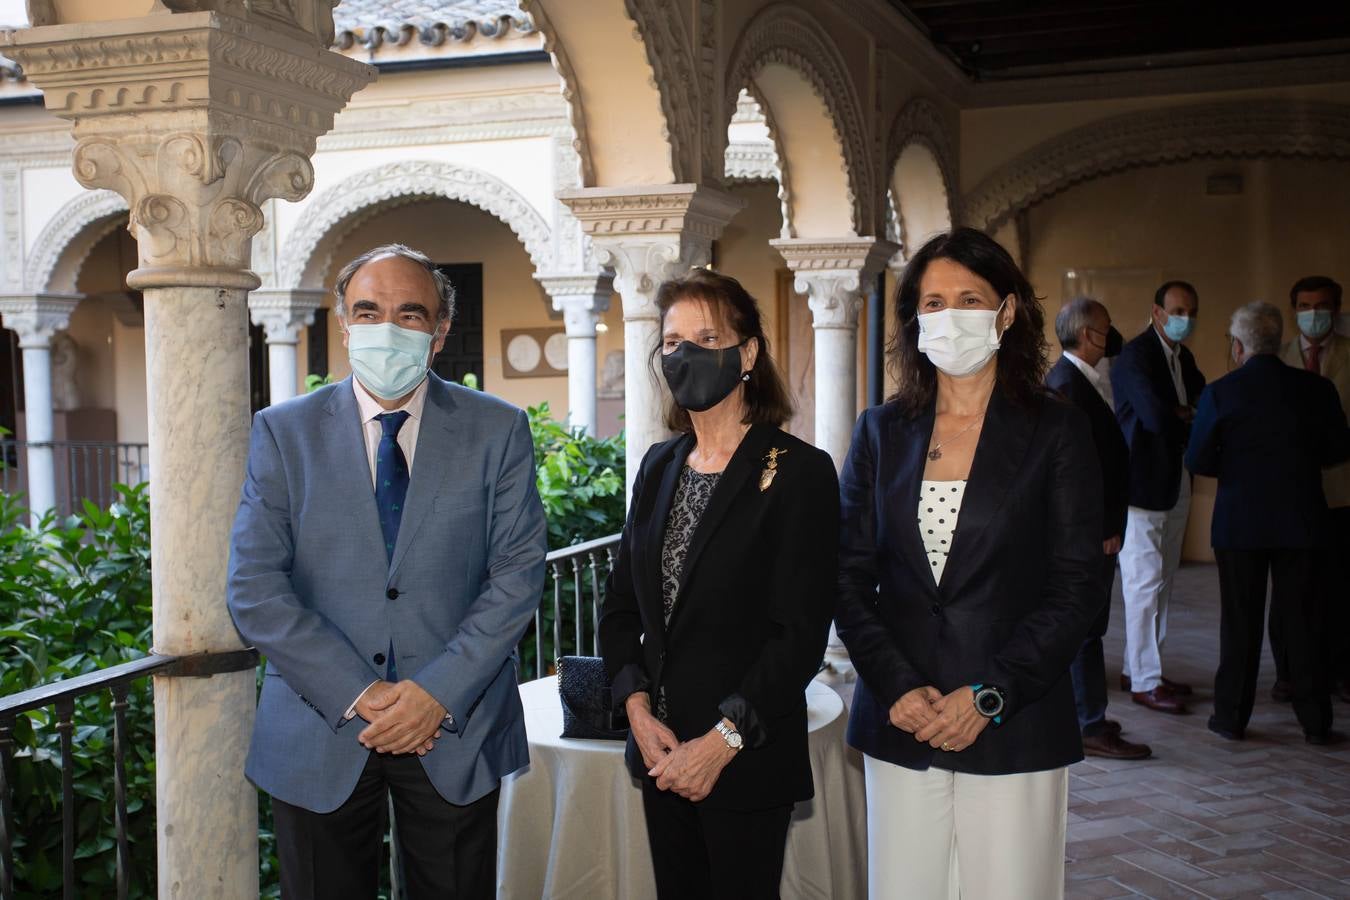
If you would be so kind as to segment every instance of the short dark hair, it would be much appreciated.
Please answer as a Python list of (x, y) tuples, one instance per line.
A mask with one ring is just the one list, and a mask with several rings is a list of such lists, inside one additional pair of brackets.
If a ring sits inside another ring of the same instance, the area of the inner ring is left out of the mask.
[(999, 386), (1013, 402), (1026, 406), (1045, 393), (1043, 382), (1048, 363), (1048, 345), (1044, 331), (1044, 313), (1031, 285), (1007, 251), (983, 231), (962, 227), (931, 238), (909, 261), (895, 295), (898, 327), (889, 347), (889, 364), (898, 377), (899, 388), (891, 400), (897, 402), (905, 414), (912, 417), (920, 414), (932, 403), (936, 388), (936, 367), (918, 348), (918, 310), (922, 279), (928, 266), (936, 259), (946, 259), (958, 264), (987, 281), (1001, 298), (1012, 294), (1017, 300), (1014, 321), (1004, 333), (997, 356), (996, 373)]
[(1297, 281), (1290, 290), (1290, 299), (1291, 307), (1296, 305), (1298, 294), (1303, 292), (1326, 291), (1331, 291), (1334, 309), (1340, 310), (1342, 300), (1342, 288), (1340, 284), (1330, 277), (1319, 275), (1303, 277)]
[(334, 288), (336, 303), (335, 313), (339, 320), (345, 322), (345, 295), (350, 282), (358, 270), (367, 263), (389, 256), (398, 256), (422, 266), (430, 276), (440, 301), (435, 320), (437, 327), (451, 319), (454, 310), (455, 292), (452, 284), (431, 259), (423, 253), (400, 243), (390, 243), (373, 248), (361, 254), (344, 265), (337, 277)]
[[(680, 300), (692, 299), (706, 303), (719, 323), (733, 330), (742, 341), (752, 338), (758, 341), (758, 352), (744, 389), (745, 414), (743, 424), (768, 424), (780, 426), (794, 415), (795, 407), (781, 376), (771, 356), (769, 343), (764, 331), (758, 303), (735, 278), (703, 268), (695, 268), (684, 276), (664, 282), (658, 290), (656, 301), (661, 323), (652, 356), (654, 361), (661, 352), (665, 316), (669, 309)], [(673, 431), (686, 433), (693, 430), (689, 412), (668, 398), (664, 412), (665, 425)]]
[(1192, 284), (1183, 280), (1170, 280), (1163, 283), (1156, 291), (1154, 297), (1154, 305), (1160, 308), (1164, 307), (1166, 294), (1172, 289), (1177, 288), (1184, 290), (1190, 294), (1198, 304), (1199, 300), (1198, 292)]

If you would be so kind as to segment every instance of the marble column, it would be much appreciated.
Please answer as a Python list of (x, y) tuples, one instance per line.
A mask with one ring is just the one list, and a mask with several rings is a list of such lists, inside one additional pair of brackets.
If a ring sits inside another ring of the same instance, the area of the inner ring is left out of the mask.
[(68, 328), (70, 316), (80, 300), (79, 296), (42, 294), (25, 296), (0, 296), (0, 324), (17, 333), (23, 358), (27, 489), (26, 505), (30, 511), (30, 521), (35, 526), (45, 513), (55, 507), (57, 498), (54, 454), (51, 443), (53, 436), (52, 384), (50, 341), (56, 333)]
[(313, 324), (315, 311), (322, 306), (325, 291), (300, 289), (294, 290), (260, 289), (250, 293), (247, 304), (251, 323), (264, 328), (269, 357), (269, 390), (270, 404), (275, 405), (296, 396), (298, 392), (298, 343), (301, 329)]
[(624, 313), (626, 474), (629, 497), (639, 464), (648, 447), (670, 436), (663, 423), (662, 412), (668, 392), (651, 359), (659, 337), (659, 316), (654, 300), (661, 283), (709, 261), (712, 243), (732, 217), (745, 205), (743, 200), (695, 183), (670, 185), (568, 189), (559, 193), (559, 199), (569, 207), (592, 242), (597, 261), (615, 271), (614, 287), (622, 299)]
[(596, 396), (597, 371), (596, 326), (609, 308), (613, 287), (613, 276), (607, 273), (566, 275), (536, 275), (537, 279), (551, 297), (553, 309), (562, 313), (568, 346), (568, 421), (571, 428), (582, 429), (594, 437), (597, 427)]
[(847, 453), (857, 414), (859, 360), (858, 321), (871, 280), (898, 248), (894, 244), (871, 237), (835, 239), (792, 238), (769, 241), (778, 250), (795, 276), (794, 287), (798, 293), (805, 294), (813, 316), (815, 363), (815, 444), (830, 454), (837, 468), (841, 468)]
[[(243, 4), (230, 0), (195, 0), (143, 18), (77, 23), (84, 4), (47, 6), (42, 27), (7, 34), (0, 42), (5, 55), (17, 58), (54, 115), (73, 120), (75, 177), (87, 188), (110, 188), (126, 198), (140, 262), (126, 284), (144, 293), (152, 503), (153, 642), (156, 652), (181, 656), (230, 652), (242, 646), (224, 602), (229, 535), (244, 469), (249, 429), (246, 297), (260, 282), (249, 269), (252, 237), (264, 224), (260, 204), (273, 197), (300, 200), (313, 186), (312, 155), (317, 137), (331, 129), (334, 115), (374, 74), (373, 68), (326, 50), (333, 38), (331, 0)], [(242, 775), (255, 707), (255, 672), (251, 669), (202, 677), (155, 677), (158, 896), (167, 900), (252, 900), (258, 896), (256, 792)]]

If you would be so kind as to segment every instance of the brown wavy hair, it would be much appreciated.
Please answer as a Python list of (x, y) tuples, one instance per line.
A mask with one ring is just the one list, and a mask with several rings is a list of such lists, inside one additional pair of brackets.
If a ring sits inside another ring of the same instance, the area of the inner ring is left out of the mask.
[[(677, 302), (688, 299), (697, 300), (707, 304), (715, 321), (734, 332), (743, 341), (752, 338), (758, 341), (758, 354), (744, 386), (745, 415), (742, 424), (768, 424), (779, 427), (794, 415), (795, 406), (771, 355), (769, 343), (764, 331), (758, 303), (734, 277), (699, 267), (680, 277), (664, 282), (658, 290), (656, 304), (660, 314), (660, 325), (651, 358), (654, 364), (660, 359), (666, 312)], [(665, 424), (672, 431), (687, 433), (692, 431), (692, 424), (688, 411), (677, 405), (668, 394), (663, 415)]]
[(1015, 404), (1028, 405), (1045, 393), (1044, 379), (1048, 366), (1048, 344), (1044, 332), (1044, 311), (1032, 287), (1009, 253), (986, 233), (970, 228), (958, 228), (930, 239), (910, 260), (894, 297), (898, 327), (888, 349), (888, 363), (898, 377), (899, 389), (889, 400), (897, 402), (908, 417), (918, 416), (933, 403), (936, 389), (936, 368), (918, 348), (918, 308), (922, 280), (928, 266), (936, 259), (948, 259), (986, 280), (1001, 299), (1011, 294), (1017, 299), (1014, 320), (1004, 333), (997, 353), (996, 374), (998, 385)]

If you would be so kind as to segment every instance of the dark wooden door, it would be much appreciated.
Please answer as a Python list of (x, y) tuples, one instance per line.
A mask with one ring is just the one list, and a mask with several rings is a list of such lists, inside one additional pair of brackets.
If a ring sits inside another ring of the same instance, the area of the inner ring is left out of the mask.
[(250, 401), (251, 413), (256, 413), (270, 404), (269, 361), (264, 326), (249, 324), (249, 355)]
[(481, 263), (439, 264), (438, 268), (444, 273), (454, 287), (456, 299), (452, 323), (442, 351), (435, 356), (432, 363), (432, 370), (447, 380), (462, 384), (465, 375), (472, 373), (477, 377), (479, 389), (488, 389), (484, 381), (483, 276)]

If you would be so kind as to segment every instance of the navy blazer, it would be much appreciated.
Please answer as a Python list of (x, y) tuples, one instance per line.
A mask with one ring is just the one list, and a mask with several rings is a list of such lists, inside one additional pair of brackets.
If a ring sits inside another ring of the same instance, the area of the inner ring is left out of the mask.
[[(1117, 417), (1129, 449), (1129, 505), (1150, 510), (1169, 510), (1178, 502), (1182, 460), (1189, 434), (1189, 425), (1176, 413), (1177, 397), (1163, 347), (1154, 327), (1150, 326), (1127, 343), (1110, 369)], [(1194, 407), (1206, 382), (1188, 348), (1178, 344), (1181, 373), (1189, 407)]]
[(1103, 498), (1103, 540), (1124, 535), (1129, 501), (1129, 451), (1114, 412), (1083, 373), (1066, 356), (1062, 356), (1047, 374), (1046, 384), (1087, 415), (1102, 472)]
[(1237, 370), (1210, 384), (1202, 394), (1185, 463), (1194, 474), (1218, 477), (1218, 490), (1212, 522), (1211, 541), (1214, 549), (1310, 548), (1325, 545), (1329, 531), (1321, 468), (1350, 459), (1350, 433), (1335, 388), (1327, 378), (1287, 365), (1274, 355), (1256, 355)]
[[(917, 512), (935, 408), (909, 419), (894, 402), (865, 411), (858, 422), (841, 478), (841, 544), (836, 626), (859, 673), (848, 726), (848, 743), (870, 756), (914, 769), (940, 768), (983, 775), (1033, 772), (1066, 766), (1083, 758), (1069, 666), (1101, 608), (1101, 480), (1086, 419), (1076, 408), (1046, 393), (1029, 407), (1016, 406), (997, 388), (990, 400), (942, 580), (935, 584), (919, 533)], [(987, 728), (970, 748), (954, 754), (937, 751), (890, 724), (887, 711), (904, 693), (929, 684), (945, 693), (976, 683), (996, 685), (1007, 693), (1004, 724)]]
[[(665, 622), (661, 564), (666, 526), (681, 474), (696, 439), (689, 433), (651, 447), (642, 460), (599, 622), (600, 645), (617, 704), (636, 691), (666, 692), (669, 727), (682, 742), (704, 735), (725, 715), (743, 735), (746, 744), (722, 772), (703, 806), (744, 810), (782, 806), (812, 797), (813, 787), (808, 751), (805, 689), (820, 668), (828, 635), (837, 571), (838, 481), (829, 455), (770, 425), (752, 425), (717, 482), (687, 550), (675, 607), (668, 626)], [(625, 757), (631, 774), (643, 779), (647, 769), (630, 734)], [(775, 475), (767, 485), (761, 480), (770, 448), (780, 448)]]

